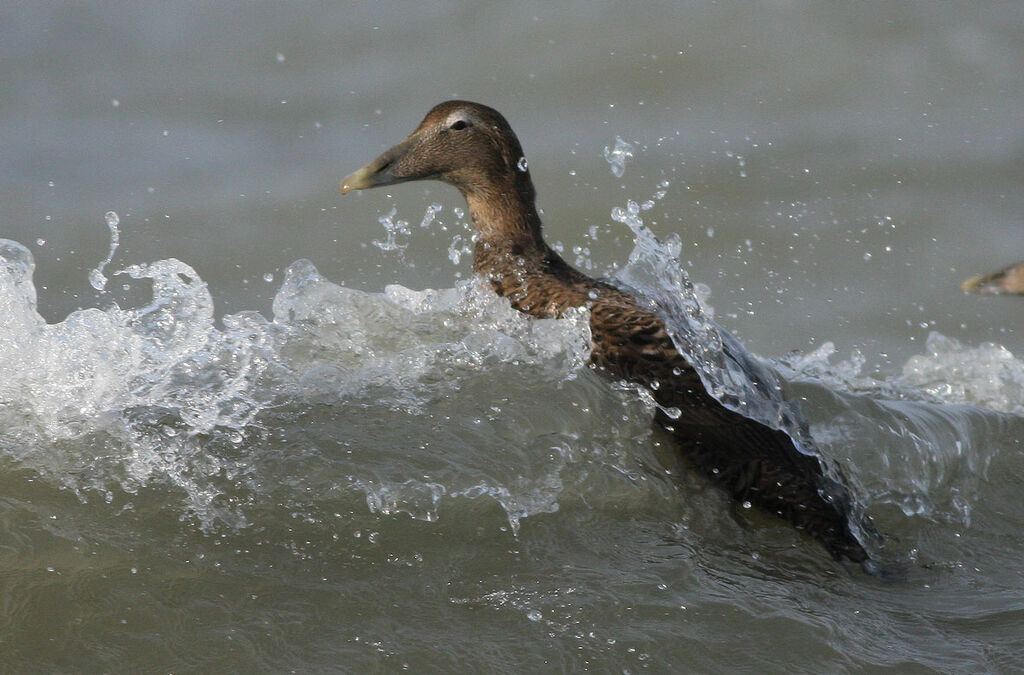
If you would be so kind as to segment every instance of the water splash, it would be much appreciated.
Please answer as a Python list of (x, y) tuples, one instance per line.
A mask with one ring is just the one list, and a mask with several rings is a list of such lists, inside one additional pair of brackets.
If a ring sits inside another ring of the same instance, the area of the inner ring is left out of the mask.
[[(783, 380), (770, 366), (749, 352), (727, 331), (718, 325), (703, 308), (693, 286), (680, 263), (681, 239), (674, 233), (660, 241), (644, 224), (640, 213), (654, 205), (652, 201), (642, 206), (630, 200), (625, 208), (617, 207), (611, 212), (612, 219), (628, 226), (634, 232), (635, 246), (626, 265), (615, 273), (614, 278), (621, 284), (631, 289), (664, 319), (667, 330), (675, 346), (696, 371), (708, 393), (728, 409), (788, 434), (799, 452), (820, 458), (827, 474), (835, 479), (837, 491), (851, 481), (841, 480), (831, 458), (819, 450), (801, 410), (783, 395)], [(858, 501), (853, 504), (851, 523), (859, 523), (865, 504)], [(860, 492), (858, 482), (852, 481), (854, 492)]]
[[(4, 455), (51, 476), (82, 495), (94, 490), (109, 496), (112, 481), (128, 494), (153, 481), (176, 485), (187, 493), (188, 509), (206, 523), (215, 518), (237, 519), (213, 506), (219, 492), (210, 479), (226, 467), (213, 457), (202, 457), (206, 440), (240, 438), (268, 395), (253, 386), (274, 356), (269, 323), (253, 312), (224, 318), (225, 331), (214, 328), (213, 307), (208, 289), (191, 268), (175, 259), (133, 266), (122, 272), (133, 278), (153, 281), (153, 301), (138, 309), (85, 309), (74, 312), (61, 322), (48, 325), (37, 312), (31, 277), (34, 266), (28, 250), (11, 241), (0, 246), (0, 302), (10, 320), (0, 333), (0, 442)], [(67, 454), (68, 443), (91, 445), (96, 455)]]
[(997, 411), (1024, 414), (1024, 362), (1003, 346), (993, 343), (984, 343), (976, 347), (966, 347), (958, 341), (933, 331), (926, 340), (925, 353), (910, 358), (895, 381), (899, 385), (918, 389), (946, 402), (980, 405)]
[(398, 239), (399, 235), (408, 236), (410, 233), (408, 221), (401, 219), (395, 219), (397, 212), (397, 207), (393, 207), (388, 213), (378, 218), (378, 222), (385, 228), (385, 237), (383, 241), (373, 240), (372, 243), (383, 251), (387, 252), (404, 250), (409, 244), (399, 243)]
[(605, 146), (604, 151), (604, 158), (609, 163), (612, 174), (618, 178), (624, 177), (625, 169), (625, 165), (632, 162), (635, 154), (635, 149), (634, 145), (624, 140), (620, 136), (616, 136), (614, 147)]
[[(379, 294), (357, 291), (325, 280), (310, 261), (296, 261), (284, 274), (270, 321), (254, 311), (227, 315), (217, 325), (210, 290), (189, 265), (173, 259), (129, 266), (116, 274), (152, 283), (152, 299), (139, 308), (82, 309), (50, 325), (37, 312), (31, 252), (16, 242), (0, 241), (0, 310), (8, 320), (0, 330), (0, 456), (86, 498), (95, 493), (112, 502), (166, 487), (180, 496), (180, 517), (194, 519), (203, 527), (244, 527), (274, 485), (298, 495), (324, 466), (312, 464), (295, 473), (295, 461), (328, 463), (323, 489), (356, 496), (377, 516), (401, 514), (428, 521), (440, 518), (453, 505), (498, 504), (510, 530), (517, 533), (524, 518), (561, 509), (568, 492), (605, 493), (583, 480), (603, 480), (580, 455), (591, 452), (632, 486), (644, 483), (622, 439), (648, 447), (650, 401), (635, 390), (613, 392), (585, 368), (589, 357), (588, 314), (580, 309), (559, 320), (531, 320), (477, 282), (463, 282), (449, 289), (419, 291), (392, 285)], [(829, 349), (774, 364), (798, 382), (813, 370), (903, 401), (836, 398), (834, 417), (814, 419), (815, 440), (840, 454), (852, 437), (892, 449), (858, 460), (854, 478), (868, 484), (874, 499), (915, 514), (945, 514), (966, 523), (977, 500), (977, 486), (956, 476), (983, 474), (992, 456), (976, 449), (1002, 428), (982, 413), (930, 407), (930, 400), (966, 402), (1019, 412), (1021, 361), (998, 346), (966, 347), (937, 338), (882, 389), (860, 372), (861, 360), (828, 364)], [(691, 358), (710, 390), (730, 406), (803, 437), (778, 387), (791, 387), (714, 323), (705, 293), (690, 283), (678, 262), (681, 243), (674, 235), (659, 242), (643, 220), (669, 186), (663, 181), (651, 198), (614, 209), (611, 217), (634, 232), (635, 247), (617, 280), (650, 298), (667, 318), (678, 347)], [(259, 440), (282, 424), (292, 435), (285, 448)], [(334, 419), (321, 436), (304, 441), (308, 420)], [(348, 442), (374, 446), (356, 460), (346, 458)], [(540, 400), (513, 392), (537, 392), (544, 386), (563, 393)], [(287, 457), (279, 477), (264, 452)], [(425, 437), (443, 439), (427, 450), (407, 443)], [(481, 439), (500, 439), (502, 447), (480, 452)], [(906, 390), (925, 403), (908, 407)], [(366, 440), (379, 438), (384, 422), (386, 447)], [(463, 256), (462, 242), (453, 242), (453, 252)]]
[(472, 250), (461, 235), (456, 234), (448, 248), (448, 256), (453, 265), (458, 265), (463, 255), (467, 255), (472, 253)]
[(433, 203), (428, 205), (422, 218), (420, 224), (420, 228), (425, 228), (431, 225), (435, 221), (437, 214), (442, 210), (443, 206), (437, 203)]
[[(661, 240), (645, 225), (640, 213), (653, 207), (654, 202), (650, 199), (642, 205), (630, 200), (625, 208), (617, 207), (610, 212), (612, 219), (628, 226), (635, 235), (634, 247), (625, 266), (615, 273), (615, 280), (638, 291), (664, 318), (675, 345), (697, 371), (710, 394), (728, 408), (773, 428), (784, 430), (806, 448), (813, 447), (797, 413), (781, 395), (781, 384), (775, 373), (743, 348), (735, 338), (716, 323), (705, 309), (679, 261), (682, 242), (674, 232)], [(662, 194), (668, 183), (664, 182), (659, 185)]]
[(103, 274), (103, 270), (111, 261), (119, 245), (120, 232), (118, 227), (119, 223), (119, 216), (115, 211), (110, 211), (105, 214), (105, 222), (110, 232), (110, 247), (107, 257), (99, 263), (97, 267), (89, 272), (89, 280), (94, 289), (101, 291), (105, 289), (108, 279)]
[[(272, 305), (275, 324), (289, 327), (289, 339), (284, 348), (290, 356), (295, 382), (299, 389), (309, 386), (343, 395), (356, 395), (370, 387), (386, 386), (404, 406), (414, 409), (446, 387), (434, 375), (439, 367), (453, 375), (463, 370), (474, 371), (501, 362), (539, 362), (561, 379), (572, 378), (589, 358), (589, 325), (585, 311), (573, 312), (563, 320), (530, 321), (511, 308), (508, 303), (476, 282), (465, 281), (449, 289), (416, 291), (396, 285), (388, 285), (383, 293), (372, 294), (342, 287), (323, 278), (310, 260), (299, 260), (286, 270), (283, 284)], [(309, 342), (317, 345), (315, 352), (307, 352)]]
[[(96, 493), (109, 502), (163, 485), (181, 493), (183, 516), (195, 518), (204, 529), (221, 525), (240, 528), (250, 521), (243, 507), (258, 448), (251, 443), (262, 434), (261, 415), (295, 401), (321, 402), (333, 406), (364, 399), (414, 415), (425, 415), (469, 383), (491, 383), (491, 372), (505, 364), (530, 364), (554, 383), (573, 381), (589, 358), (589, 326), (585, 310), (569, 315), (566, 320), (529, 320), (485, 288), (467, 281), (452, 289), (416, 291), (391, 285), (382, 293), (361, 293), (326, 281), (308, 260), (291, 265), (273, 302), (273, 322), (252, 311), (223, 316), (218, 329), (210, 289), (189, 265), (173, 259), (129, 266), (116, 274), (152, 283), (152, 299), (141, 308), (91, 308), (73, 312), (64, 321), (49, 325), (37, 312), (31, 251), (16, 242), (0, 241), (0, 309), (8, 319), (0, 334), (0, 457), (36, 471), (85, 499)], [(521, 466), (514, 461), (496, 475), (493, 462), (484, 457), (482, 469), (468, 474), (457, 463), (443, 485), (447, 497), (490, 498), (507, 508), (513, 529), (522, 517), (552, 510), (559, 488), (539, 479), (516, 483)], [(402, 480), (356, 476), (352, 486), (379, 486), (378, 513), (403, 512), (429, 518), (432, 507), (420, 505), (421, 486), (401, 487)]]
[(862, 372), (867, 358), (857, 349), (852, 349), (847, 359), (833, 359), (837, 352), (833, 342), (827, 342), (807, 353), (793, 352), (773, 363), (788, 380), (821, 382), (838, 391), (901, 400), (914, 400), (927, 403), (973, 405), (1001, 412), (1024, 414), (1024, 361), (1005, 347), (995, 343), (984, 343), (976, 347), (966, 346), (954, 339), (932, 330), (927, 337), (924, 353), (910, 357), (897, 373), (881, 378)]
[(414, 519), (433, 522), (439, 519), (442, 499), (494, 500), (505, 512), (510, 530), (517, 536), (523, 519), (541, 514), (558, 512), (559, 508), (558, 500), (564, 490), (566, 480), (579, 480), (587, 472), (579, 472), (573, 477), (568, 476), (568, 467), (578, 461), (579, 454), (568, 442), (548, 446), (548, 463), (535, 475), (528, 477), (521, 475), (497, 475), (492, 466), (487, 472), (463, 467), (460, 475), (448, 477), (448, 485), (436, 482), (410, 479), (401, 482), (356, 480), (354, 486), (365, 493), (367, 505), (371, 512), (386, 515), (404, 514)]

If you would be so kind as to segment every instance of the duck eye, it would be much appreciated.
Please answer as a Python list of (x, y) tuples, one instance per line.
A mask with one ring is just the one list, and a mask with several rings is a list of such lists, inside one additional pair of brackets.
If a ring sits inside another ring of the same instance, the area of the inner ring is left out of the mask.
[(464, 120), (458, 120), (451, 124), (450, 129), (455, 130), (462, 130), (468, 127), (468, 123)]

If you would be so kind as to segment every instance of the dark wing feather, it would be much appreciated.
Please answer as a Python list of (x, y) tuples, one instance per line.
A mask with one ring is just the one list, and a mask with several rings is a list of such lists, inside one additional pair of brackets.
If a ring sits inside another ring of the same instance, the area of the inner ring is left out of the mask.
[(867, 559), (867, 553), (849, 528), (849, 499), (844, 487), (826, 477), (818, 457), (800, 452), (789, 435), (729, 410), (708, 394), (696, 371), (676, 349), (660, 316), (641, 308), (626, 294), (605, 291), (591, 309), (592, 359), (595, 366), (612, 376), (650, 387), (659, 406), (680, 410), (677, 419), (659, 409), (655, 420), (674, 436), (686, 460), (739, 501), (747, 501), (782, 517), (817, 538), (836, 558), (846, 557), (859, 563)]

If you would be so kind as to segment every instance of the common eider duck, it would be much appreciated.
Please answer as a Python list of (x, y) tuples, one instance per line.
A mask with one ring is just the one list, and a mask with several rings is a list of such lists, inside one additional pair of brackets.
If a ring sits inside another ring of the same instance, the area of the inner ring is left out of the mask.
[[(688, 463), (739, 502), (752, 504), (784, 518), (819, 541), (838, 560), (846, 558), (863, 564), (869, 556), (853, 530), (850, 498), (844, 485), (826, 476), (818, 456), (802, 453), (788, 435), (728, 409), (708, 393), (694, 368), (676, 348), (661, 317), (628, 292), (589, 277), (566, 263), (543, 239), (533, 185), (521, 145), (506, 119), (493, 108), (466, 101), (448, 101), (435, 106), (407, 138), (341, 182), (341, 193), (416, 180), (440, 180), (457, 188), (466, 200), (477, 236), (472, 270), (522, 313), (544, 318), (558, 317), (573, 307), (589, 307), (592, 338), (591, 365), (612, 380), (625, 380), (648, 388), (659, 405), (655, 422), (670, 433)], [(669, 417), (665, 409), (679, 409), (679, 418)]]
[(963, 291), (987, 294), (1024, 294), (1024, 261), (993, 273), (971, 277), (960, 285)]

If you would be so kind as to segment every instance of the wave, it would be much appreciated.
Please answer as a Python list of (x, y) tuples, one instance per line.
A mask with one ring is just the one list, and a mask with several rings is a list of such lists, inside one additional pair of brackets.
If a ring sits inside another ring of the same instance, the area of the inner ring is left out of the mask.
[[(0, 463), (31, 471), (86, 500), (100, 494), (107, 502), (128, 499), (149, 488), (179, 494), (181, 519), (195, 518), (202, 527), (245, 527), (258, 515), (260, 498), (279, 488), (295, 492), (320, 470), (320, 493), (365, 501), (368, 512), (435, 521), (447, 505), (497, 503), (514, 533), (524, 517), (556, 511), (566, 499), (658, 500), (671, 488), (649, 477), (663, 473), (650, 449), (652, 401), (636, 390), (610, 388), (587, 369), (590, 336), (585, 309), (558, 320), (527, 319), (475, 282), (462, 282), (450, 289), (416, 291), (393, 284), (376, 294), (328, 282), (306, 259), (291, 264), (274, 299), (271, 319), (253, 310), (218, 317), (207, 285), (188, 264), (172, 259), (129, 266), (113, 274), (152, 281), (152, 298), (141, 307), (84, 308), (51, 325), (37, 313), (32, 254), (18, 242), (0, 241), (0, 310), (9, 320), (0, 330)], [(713, 322), (705, 291), (692, 285), (678, 263), (679, 239), (657, 240), (639, 218), (648, 206), (631, 202), (612, 217), (634, 229), (634, 252), (615, 280), (653, 298), (667, 315), (678, 345), (690, 357), (713, 393), (730, 407), (782, 429), (842, 463), (869, 510), (897, 506), (903, 514), (969, 524), (987, 468), (1019, 427), (1024, 407), (1024, 363), (1000, 345), (965, 346), (936, 333), (899, 371), (880, 381), (861, 374), (858, 355), (834, 363), (831, 345), (771, 361), (753, 356)], [(295, 478), (296, 461), (307, 473)]]

